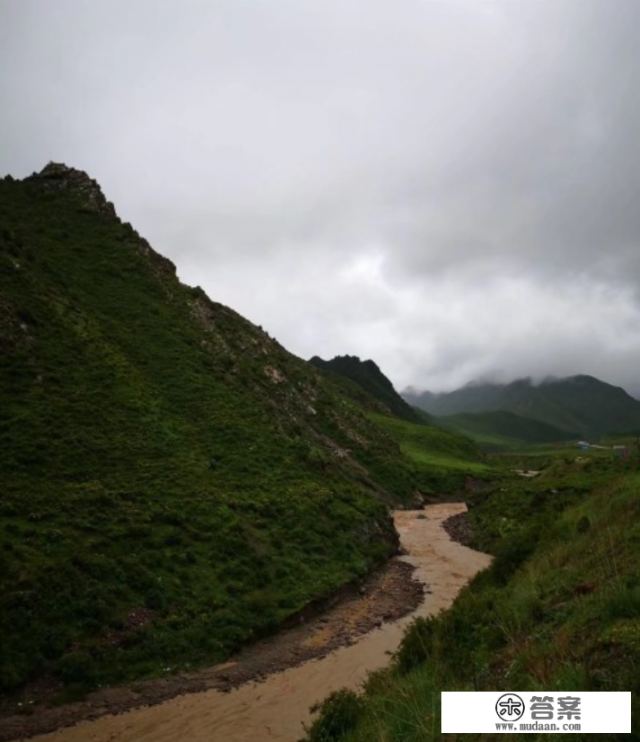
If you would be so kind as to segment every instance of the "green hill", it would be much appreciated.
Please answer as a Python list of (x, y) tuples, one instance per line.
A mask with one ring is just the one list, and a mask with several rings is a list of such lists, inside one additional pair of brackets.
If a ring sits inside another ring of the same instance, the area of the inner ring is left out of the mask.
[(420, 409), (411, 407), (398, 395), (390, 381), (372, 360), (362, 361), (357, 357), (347, 355), (324, 361), (316, 356), (309, 362), (330, 374), (349, 396), (371, 412), (370, 417), (396, 441), (409, 462), (417, 495), (427, 495), (432, 499), (448, 498), (451, 493), (464, 487), (468, 476), (490, 477), (491, 472), (480, 449), (466, 434), (435, 425), (432, 417)]
[(66, 693), (137, 677), (159, 675), (163, 668), (204, 665), (226, 657), (236, 648), (273, 629), (312, 600), (327, 596), (394, 552), (397, 542), (388, 513), (388, 504), (411, 496), (415, 478), (398, 445), (325, 374), (287, 352), (274, 340), (232, 310), (210, 300), (201, 289), (180, 285), (171, 262), (155, 253), (130, 225), (120, 221), (95, 182), (80, 171), (53, 164), (24, 181), (0, 180), (0, 462), (3, 483), (0, 516), (0, 691), (9, 692), (37, 679)]
[(494, 412), (458, 414), (439, 418), (438, 422), (446, 427), (450, 427), (473, 438), (486, 447), (492, 447), (497, 449), (522, 444), (537, 444), (558, 442), (580, 437), (580, 433), (571, 433), (538, 420), (523, 417), (507, 411), (496, 411)]
[(529, 379), (521, 379), (508, 384), (471, 384), (449, 393), (437, 394), (426, 392), (419, 394), (409, 390), (403, 395), (408, 402), (436, 416), (448, 416), (463, 413), (476, 413), (504, 411), (545, 423), (573, 435), (577, 432), (582, 437), (598, 437), (607, 433), (634, 430), (640, 428), (640, 403), (621, 389), (584, 374), (563, 379), (549, 379), (537, 385)]
[(375, 362), (371, 360), (363, 361), (356, 356), (344, 355), (326, 361), (316, 356), (310, 359), (310, 363), (324, 370), (346, 378), (354, 382), (380, 403), (390, 412), (397, 417), (414, 422), (425, 422), (424, 415), (411, 407), (397, 392), (392, 383), (382, 372)]
[(425, 424), (418, 424), (403, 420), (376, 414), (371, 417), (395, 439), (411, 464), (417, 489), (420, 493), (429, 495), (431, 500), (447, 499), (453, 491), (458, 491), (464, 488), (468, 477), (487, 479), (493, 478), (493, 472), (479, 446), (468, 436), (455, 431)]

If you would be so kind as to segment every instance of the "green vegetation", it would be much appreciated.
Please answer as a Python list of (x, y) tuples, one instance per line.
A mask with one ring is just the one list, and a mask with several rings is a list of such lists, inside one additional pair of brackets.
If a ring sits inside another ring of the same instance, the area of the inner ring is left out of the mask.
[(437, 497), (445, 497), (464, 487), (467, 477), (489, 477), (491, 472), (479, 447), (466, 435), (434, 426), (432, 417), (420, 409), (411, 407), (398, 395), (389, 379), (384, 375), (373, 361), (361, 361), (357, 356), (337, 356), (329, 362), (314, 356), (310, 362), (327, 373), (348, 396), (370, 412), (369, 417), (396, 442), (409, 463), (411, 483), (416, 492)]
[(526, 418), (508, 411), (496, 411), (480, 413), (463, 413), (438, 418), (438, 424), (451, 428), (471, 437), (483, 446), (484, 450), (491, 451), (506, 450), (520, 448), (527, 444), (540, 444), (579, 439), (580, 433), (571, 433), (535, 419)]
[[(496, 555), (492, 566), (473, 580), (448, 611), (436, 617), (416, 621), (407, 632), (390, 668), (371, 675), (363, 695), (354, 699), (349, 691), (335, 697), (327, 708), (323, 708), (308, 733), (309, 741), (333, 740), (343, 742), (423, 742), (440, 739), (440, 693), (444, 690), (559, 690), (632, 691), (634, 728), (640, 715), (640, 498), (640, 458), (620, 459), (612, 455), (578, 456), (576, 450), (566, 449), (549, 455), (549, 469), (532, 481), (506, 474), (488, 490), (471, 494), (471, 517), (477, 536), (477, 546)], [(457, 735), (459, 739), (492, 740), (492, 734)], [(516, 738), (537, 739), (529, 733)], [(540, 734), (541, 741), (554, 738)]]
[[(442, 689), (529, 687), (639, 690), (638, 457), (622, 460), (605, 451), (563, 450), (547, 445), (486, 459), (474, 442), (457, 433), (380, 414), (383, 402), (353, 380), (326, 373), (287, 353), (275, 340), (231, 310), (209, 300), (202, 290), (181, 285), (170, 262), (153, 252), (130, 225), (119, 222), (95, 185), (81, 173), (55, 168), (45, 177), (0, 181), (0, 467), (0, 695), (14, 697), (24, 688), (55, 688), (60, 701), (79, 696), (92, 688), (213, 663), (273, 629), (308, 604), (363, 576), (397, 548), (387, 506), (410, 502), (416, 491), (439, 496), (462, 487), (469, 476), (491, 482), (491, 488), (469, 495), (478, 546), (496, 555), (492, 568), (472, 582), (448, 614), (414, 624), (389, 670), (373, 675), (363, 698), (343, 691), (332, 696), (310, 733), (311, 740), (421, 740), (439, 736), (438, 697)], [(545, 468), (535, 481), (495, 470)]]
[(411, 462), (416, 488), (423, 492), (441, 496), (463, 487), (467, 477), (488, 479), (493, 477), (492, 467), (488, 464), (478, 446), (469, 438), (453, 431), (423, 424), (417, 424), (373, 413), (370, 417), (398, 442), (401, 450)]
[(82, 173), (53, 165), (44, 175), (23, 181), (0, 180), (0, 468), (3, 480), (0, 512), (0, 693), (11, 693), (43, 677), (67, 698), (96, 686), (156, 675), (175, 668), (212, 663), (267, 632), (308, 603), (363, 575), (397, 548), (387, 504), (410, 498), (415, 476), (396, 443), (323, 373), (285, 351), (276, 341), (228, 308), (210, 301), (201, 290), (180, 285), (171, 262), (154, 253), (130, 225), (119, 222), (97, 187)]

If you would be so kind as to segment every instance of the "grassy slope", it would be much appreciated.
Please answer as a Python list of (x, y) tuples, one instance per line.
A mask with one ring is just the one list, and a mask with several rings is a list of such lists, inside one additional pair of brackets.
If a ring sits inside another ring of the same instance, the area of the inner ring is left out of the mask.
[(477, 445), (469, 438), (459, 433), (424, 424), (417, 424), (372, 413), (371, 417), (397, 441), (402, 451), (412, 463), (417, 488), (422, 491), (438, 494), (445, 494), (464, 486), (467, 476), (488, 478), (492, 475), (491, 467), (485, 460)]
[(496, 411), (481, 413), (463, 413), (439, 418), (439, 422), (471, 437), (486, 448), (492, 450), (520, 448), (527, 444), (534, 444), (551, 443), (581, 437), (578, 433), (571, 434), (566, 431), (540, 421), (523, 417), (507, 411)]
[(0, 183), (0, 463), (3, 480), (0, 514), (0, 690), (10, 691), (43, 674), (75, 690), (160, 673), (163, 668), (211, 663), (274, 626), (308, 602), (363, 574), (395, 547), (384, 498), (410, 496), (413, 476), (394, 442), (328, 380), (229, 309), (208, 301), (200, 290), (179, 285), (169, 263), (152, 252), (129, 225), (92, 211), (74, 191), (44, 194), (34, 183), (4, 181)]
[[(594, 459), (578, 463), (560, 460), (538, 480), (506, 480), (492, 491), (476, 495), (472, 513), (481, 546), (497, 555), (491, 568), (476, 578), (461, 594), (451, 610), (435, 619), (419, 620), (410, 628), (390, 669), (371, 676), (362, 699), (346, 691), (332, 696), (308, 737), (315, 742), (335, 740), (346, 742), (421, 742), (440, 739), (439, 707), (441, 690), (631, 690), (636, 733), (638, 725), (640, 682), (640, 499), (640, 466), (637, 460)], [(458, 735), (460, 739), (491, 739), (491, 735)], [(529, 733), (521, 739), (536, 739)]]

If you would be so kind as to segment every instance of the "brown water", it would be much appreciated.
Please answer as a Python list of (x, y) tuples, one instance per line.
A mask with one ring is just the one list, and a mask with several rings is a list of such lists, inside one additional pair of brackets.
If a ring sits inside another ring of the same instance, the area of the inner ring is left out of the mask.
[(325, 657), (271, 676), (261, 683), (249, 683), (228, 693), (212, 690), (201, 693), (181, 696), (156, 706), (136, 709), (117, 716), (107, 716), (32, 739), (42, 742), (271, 742), (295, 742), (303, 735), (303, 724), (310, 721), (309, 707), (341, 687), (357, 688), (370, 672), (388, 664), (389, 653), (397, 649), (405, 627), (414, 617), (434, 614), (450, 606), (458, 592), (470, 578), (489, 564), (490, 557), (451, 541), (441, 524), (446, 518), (467, 510), (461, 503), (429, 505), (424, 510), (425, 519), (418, 518), (419, 513), (399, 511), (393, 515), (402, 545), (409, 555), (403, 558), (416, 566), (415, 576), (432, 590), (414, 613), (396, 622), (386, 624), (364, 636), (355, 644), (340, 649)]

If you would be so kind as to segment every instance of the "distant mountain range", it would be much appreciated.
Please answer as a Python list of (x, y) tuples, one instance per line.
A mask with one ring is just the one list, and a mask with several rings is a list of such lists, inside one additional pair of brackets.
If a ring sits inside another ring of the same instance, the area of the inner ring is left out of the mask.
[[(555, 428), (560, 439), (578, 436), (592, 438), (608, 433), (640, 430), (640, 403), (624, 390), (587, 375), (579, 375), (560, 379), (550, 379), (535, 385), (531, 379), (519, 379), (508, 384), (472, 383), (449, 393), (440, 393), (405, 391), (403, 397), (410, 404), (438, 417), (466, 415), (462, 421), (467, 429), (469, 424), (477, 426), (482, 418), (474, 420), (469, 414), (507, 412), (524, 419), (538, 421), (552, 427), (536, 432), (548, 440)], [(513, 418), (494, 418), (493, 422), (498, 426), (505, 425), (512, 431), (518, 429), (521, 434), (516, 436), (525, 441), (532, 431), (530, 425), (527, 430)]]
[(442, 426), (470, 436), (483, 445), (486, 450), (502, 450), (506, 448), (519, 447), (523, 444), (539, 444), (552, 443), (580, 438), (581, 434), (577, 432), (566, 431), (542, 421), (517, 415), (511, 412), (499, 410), (490, 412), (472, 413), (464, 413), (436, 418), (437, 423)]

